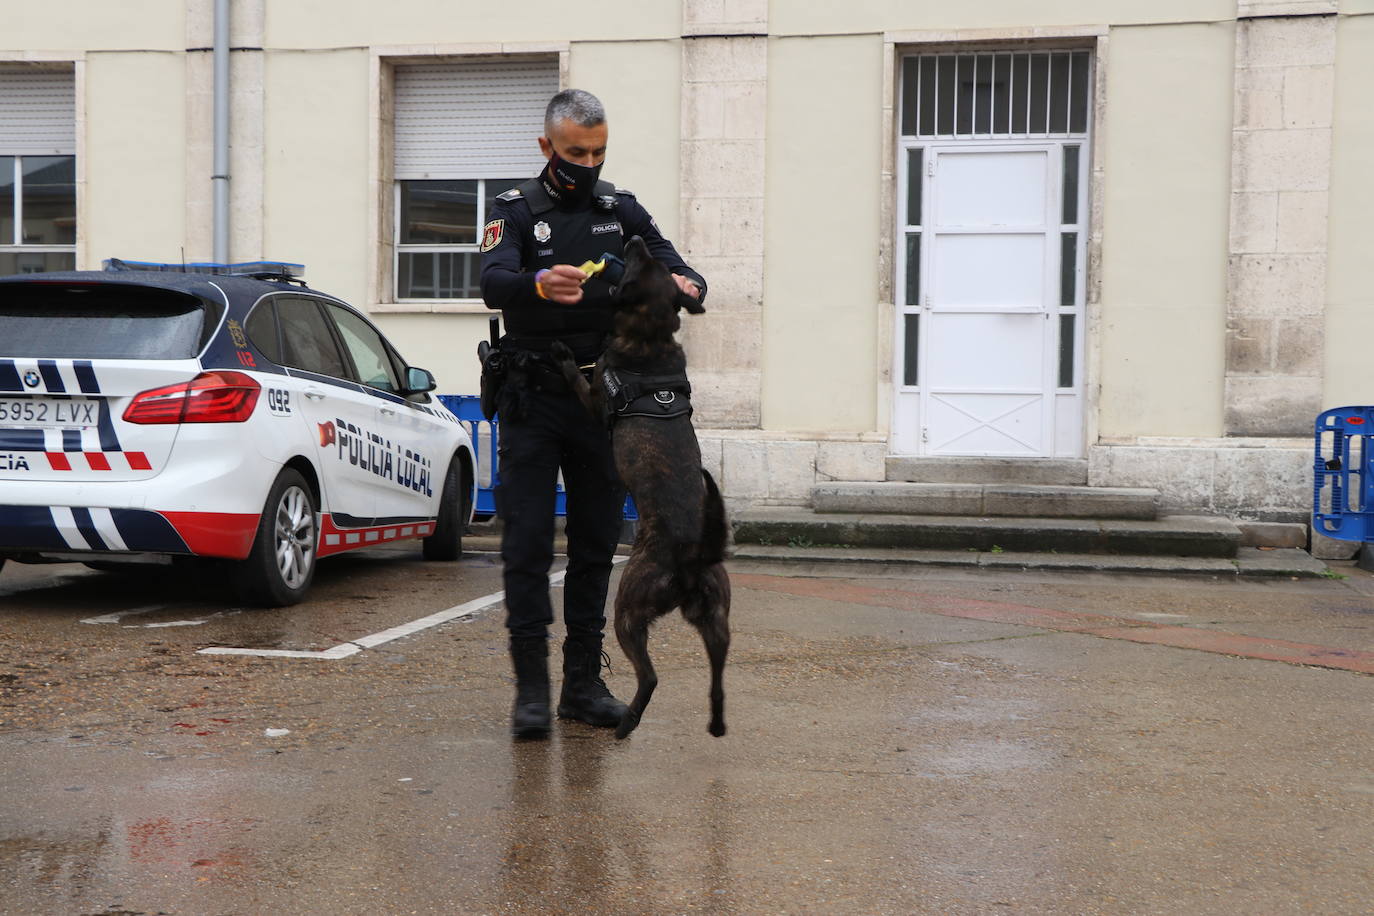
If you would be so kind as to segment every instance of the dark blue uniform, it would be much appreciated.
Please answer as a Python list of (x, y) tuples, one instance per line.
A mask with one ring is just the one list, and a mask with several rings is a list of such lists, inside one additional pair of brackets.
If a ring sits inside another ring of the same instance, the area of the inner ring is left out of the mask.
[(483, 232), (481, 286), (487, 307), (502, 310), (506, 334), (502, 342), (502, 352), (522, 355), (527, 371), (510, 376), (498, 402), (500, 416), (498, 509), (503, 521), (502, 551), (508, 627), (513, 638), (543, 637), (553, 620), (547, 577), (552, 562), (556, 481), (561, 468), (566, 496), (566, 530), (568, 549), (564, 619), (570, 637), (600, 638), (605, 624), (605, 602), (612, 558), (620, 530), (624, 492), (616, 474), (608, 433), (563, 383), (546, 352), (553, 340), (563, 340), (585, 365), (598, 359), (613, 325), (612, 287), (598, 275), (585, 282), (582, 301), (570, 306), (542, 299), (536, 292), (535, 274), (546, 267), (600, 260), (604, 253), (623, 255), (623, 240), (638, 234), (669, 269), (694, 281), (705, 296), (706, 284), (685, 262), (632, 194), (599, 181), (589, 203), (578, 207), (561, 206), (539, 177), (499, 196)]

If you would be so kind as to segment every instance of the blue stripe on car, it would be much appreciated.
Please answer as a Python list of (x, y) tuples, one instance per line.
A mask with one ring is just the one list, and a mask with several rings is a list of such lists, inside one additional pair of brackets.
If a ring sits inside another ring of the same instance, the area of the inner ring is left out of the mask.
[[(58, 530), (49, 506), (0, 505), (0, 552), (57, 551), (70, 552), (72, 548)], [(116, 528), (129, 551), (186, 554), (192, 552), (169, 522), (159, 513), (147, 510), (110, 509)], [(109, 550), (108, 545), (96, 530), (89, 508), (72, 507), (73, 517), (86, 540), (96, 550)]]
[(190, 549), (169, 522), (161, 515), (153, 511), (124, 509), (112, 509), (111, 513), (117, 529), (129, 550), (174, 553), (191, 553)]
[(38, 368), (48, 392), (62, 393), (67, 390), (59, 372), (55, 360), (38, 360)]
[(20, 451), (45, 451), (43, 429), (9, 429), (0, 431), (0, 449), (6, 449)]
[(23, 391), (19, 372), (13, 360), (0, 360), (0, 391)]
[(21, 547), (31, 549), (52, 549), (65, 550), (69, 547), (58, 530), (48, 506), (0, 506), (0, 548)]
[(89, 509), (82, 507), (73, 507), (71, 510), (78, 529), (88, 544), (94, 549), (105, 550), (109, 548), (97, 530)]
[(75, 360), (73, 365), (75, 374), (77, 378), (81, 392), (95, 394), (101, 392), (91, 360)]
[(338, 528), (345, 529), (422, 524), (435, 521), (435, 516), (401, 516), (366, 518), (354, 516), (336, 511), (330, 514), (331, 519)]
[(82, 451), (81, 438), (80, 430), (62, 430), (63, 452), (78, 452)]
[(289, 376), (301, 378), (350, 390), (360, 392), (365, 390), (363, 386), (354, 382), (295, 368), (287, 368)]
[(100, 402), (99, 407), (98, 427), (102, 452), (120, 452), (122, 449), (110, 417), (109, 402)]

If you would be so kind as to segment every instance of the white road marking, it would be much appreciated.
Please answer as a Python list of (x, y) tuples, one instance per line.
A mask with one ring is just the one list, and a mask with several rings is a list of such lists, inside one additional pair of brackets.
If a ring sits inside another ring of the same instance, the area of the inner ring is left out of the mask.
[(226, 616), (231, 616), (241, 612), (236, 609), (228, 611), (213, 613), (203, 618), (131, 625), (124, 625), (125, 628), (159, 628), (201, 625), (213, 619)]
[(160, 604), (121, 611), (90, 618), (82, 619), (81, 623), (94, 625), (118, 623), (122, 618), (150, 613), (159, 610), (164, 609), (167, 605)]
[[(225, 647), (209, 647), (199, 650), (197, 654), (247, 656), (333, 660), (345, 658), (452, 620), (469, 616), (504, 601), (505, 594), (502, 590), (398, 626), (337, 645), (327, 650), (311, 651)], [(549, 576), (550, 588), (561, 585), (566, 575), (566, 569)], [(617, 556), (611, 561), (615, 564), (624, 563), (629, 557)]]
[(199, 650), (197, 654), (254, 656), (265, 657), (324, 659), (337, 659), (346, 657), (362, 651), (361, 647), (350, 643), (343, 643), (328, 650), (314, 651), (254, 649), (223, 647), (209, 647)]

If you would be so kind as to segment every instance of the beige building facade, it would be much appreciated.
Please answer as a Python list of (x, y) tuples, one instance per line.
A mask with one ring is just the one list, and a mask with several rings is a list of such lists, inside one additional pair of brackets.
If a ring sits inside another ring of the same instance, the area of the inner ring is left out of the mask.
[[(230, 258), (303, 261), (308, 281), (369, 311), (407, 357), (437, 374), (442, 392), (473, 394), (488, 315), (472, 284), (484, 200), (538, 167), (530, 98), (560, 85), (587, 88), (606, 101), (612, 134), (604, 176), (634, 191), (710, 286), (707, 315), (684, 320), (703, 456), (732, 503), (806, 504), (819, 482), (884, 479), (900, 461), (1078, 462), (1089, 484), (1158, 487), (1168, 508), (1260, 519), (1302, 519), (1311, 501), (1311, 421), (1323, 408), (1374, 402), (1374, 73), (1374, 0), (986, 0), (955, 2), (764, 0), (589, 0), (575, 9), (547, 0), (505, 5), (454, 0), (231, 0)], [(53, 1), (24, 11), (0, 36), (0, 184), (13, 174), (0, 234), (0, 265), (98, 268), (105, 257), (176, 261), (211, 257), (214, 0)], [(43, 93), (47, 121), (40, 139), (24, 146), (25, 92)], [(52, 216), (58, 235), (28, 231), (68, 198), (75, 216)], [(39, 165), (71, 177), (53, 179), (57, 205), (40, 197)]]

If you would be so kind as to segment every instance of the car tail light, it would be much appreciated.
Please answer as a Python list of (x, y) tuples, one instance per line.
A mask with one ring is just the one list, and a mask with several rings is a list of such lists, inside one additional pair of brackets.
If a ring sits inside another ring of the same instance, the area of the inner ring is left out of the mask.
[(219, 370), (202, 373), (188, 382), (144, 391), (135, 396), (123, 414), (124, 421), (137, 424), (157, 424), (243, 422), (252, 415), (261, 390), (260, 385), (251, 377), (235, 371)]

